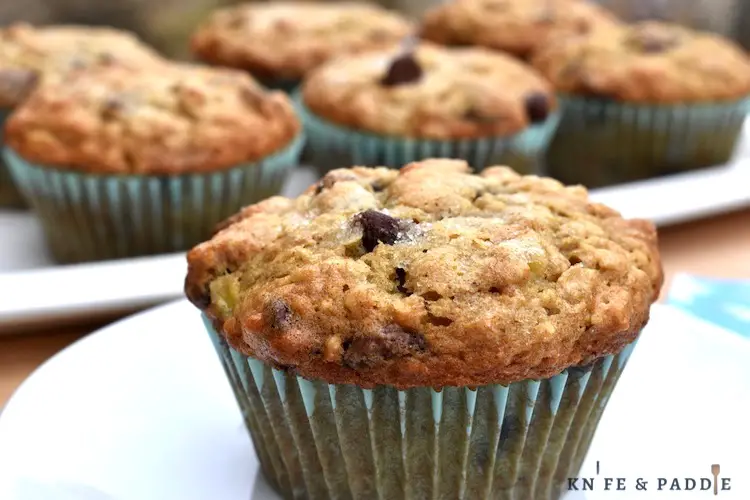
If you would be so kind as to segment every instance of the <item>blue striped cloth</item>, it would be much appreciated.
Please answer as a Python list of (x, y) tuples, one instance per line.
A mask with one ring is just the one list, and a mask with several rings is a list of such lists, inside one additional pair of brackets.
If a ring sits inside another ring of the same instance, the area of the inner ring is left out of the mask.
[(750, 280), (735, 280), (711, 278), (682, 274), (675, 277), (668, 295), (668, 303), (705, 321), (710, 322), (729, 330), (733, 331), (750, 340)]

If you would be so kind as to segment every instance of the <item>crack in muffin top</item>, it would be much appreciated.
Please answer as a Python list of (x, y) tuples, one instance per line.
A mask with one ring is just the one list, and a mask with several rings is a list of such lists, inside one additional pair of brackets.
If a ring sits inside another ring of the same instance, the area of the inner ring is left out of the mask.
[(24, 159), (61, 168), (108, 174), (174, 174), (204, 172), (227, 168), (266, 157), (288, 145), (299, 132), (301, 127), (289, 98), (281, 92), (267, 91), (244, 72), (186, 64), (166, 64), (157, 71), (112, 67), (98, 68), (38, 87), (7, 121), (5, 142)]
[(308, 378), (370, 387), (383, 384), (403, 388), (413, 387), (474, 386), (548, 377), (618, 351), (634, 340), (645, 324), (663, 281), (654, 225), (642, 220), (625, 220), (615, 211), (590, 201), (583, 187), (565, 187), (552, 179), (522, 176), (505, 167), (493, 167), (473, 176), (465, 162), (456, 160), (429, 160), (408, 165), (399, 171), (382, 168), (335, 169), (295, 200), (277, 196), (248, 207), (222, 225), (212, 239), (190, 250), (185, 288), (188, 298), (209, 317), (232, 346), (247, 355)]
[(618, 24), (618, 20), (601, 6), (582, 0), (452, 0), (430, 9), (423, 17), (420, 34), (422, 38), (446, 45), (476, 45), (509, 52), (519, 57), (528, 58), (550, 35), (566, 33), (583, 33), (596, 28)]
[(750, 93), (750, 59), (740, 47), (719, 35), (698, 31), (672, 24), (653, 21), (648, 21), (631, 25), (560, 38), (540, 49), (531, 63), (553, 83), (558, 90), (575, 95), (607, 98), (640, 103), (678, 103), (733, 99), (743, 97)]
[(336, 56), (384, 48), (397, 44), (414, 30), (410, 22), (398, 14), (368, 3), (339, 2), (331, 5), (299, 2), (276, 2), (233, 6), (218, 10), (194, 34), (191, 41), (193, 53), (207, 62), (248, 70), (258, 77), (271, 79), (275, 78), (300, 79), (311, 69)]
[(98, 66), (125, 65), (142, 67), (147, 66), (157, 66), (166, 62), (156, 52), (130, 33), (109, 28), (95, 28), (71, 25), (63, 26), (34, 27), (24, 23), (17, 23), (0, 30), (0, 106), (10, 107), (19, 103), (40, 79), (47, 80), (61, 77), (70, 72)]
[(558, 107), (551, 85), (535, 70), (509, 56), (481, 48), (447, 48), (423, 42), (417, 46), (380, 51), (334, 60), (313, 71), (303, 84), (302, 96), (305, 106), (315, 114), (333, 123), (384, 135), (420, 138), (445, 139), (477, 138), (508, 135), (524, 130), (532, 123), (542, 121)]

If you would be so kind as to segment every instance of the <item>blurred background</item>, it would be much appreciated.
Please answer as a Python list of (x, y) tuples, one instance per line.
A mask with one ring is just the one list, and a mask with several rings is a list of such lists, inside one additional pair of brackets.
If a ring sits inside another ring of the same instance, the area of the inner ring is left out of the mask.
[[(24, 0), (0, 0), (0, 25), (23, 19), (32, 23), (76, 23), (92, 25), (108, 25), (136, 32), (145, 40), (172, 58), (187, 58), (186, 42), (191, 31), (212, 10), (221, 6), (248, 2), (238, 0)], [(656, 19), (669, 20), (693, 27), (717, 32), (736, 40), (750, 50), (750, 30), (746, 29), (750, 21), (750, 1), (736, 0), (596, 0), (626, 20)], [(441, 3), (441, 0), (376, 0), (372, 2), (415, 16), (419, 15), (430, 6)]]

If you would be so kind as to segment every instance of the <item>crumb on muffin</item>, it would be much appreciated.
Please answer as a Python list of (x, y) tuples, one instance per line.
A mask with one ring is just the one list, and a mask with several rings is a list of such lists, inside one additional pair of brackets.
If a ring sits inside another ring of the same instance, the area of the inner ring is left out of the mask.
[(411, 23), (398, 14), (368, 3), (339, 2), (328, 4), (281, 1), (283, 2), (243, 4), (219, 9), (196, 31), (191, 40), (193, 53), (206, 62), (250, 71), (254, 76), (264, 79), (300, 79), (311, 69), (336, 56), (374, 50), (396, 45), (413, 31)]
[(644, 22), (559, 39), (542, 47), (532, 60), (532, 64), (562, 92), (578, 96), (605, 98), (629, 102), (666, 104), (714, 101), (742, 98), (750, 92), (750, 60), (742, 48), (717, 34), (698, 31), (672, 24), (652, 21)]
[(318, 116), (335, 124), (384, 135), (419, 138), (448, 139), (475, 138), (510, 135), (525, 129), (531, 124), (544, 121), (557, 107), (554, 91), (547, 81), (533, 69), (509, 56), (481, 48), (449, 48), (423, 43), (415, 47), (393, 49), (338, 59), (330, 62), (312, 72), (303, 85), (302, 98), (306, 107)]
[(160, 55), (143, 43), (134, 34), (110, 28), (61, 25), (34, 27), (25, 23), (15, 23), (0, 30), (0, 107), (10, 107), (16, 105), (24, 98), (40, 79), (45, 80), (62, 77), (71, 72), (99, 66), (123, 65), (139, 67), (160, 65), (164, 62)]
[(59, 168), (110, 174), (177, 174), (189, 172), (208, 172), (258, 160), (284, 148), (298, 135), (301, 127), (289, 98), (284, 93), (265, 90), (244, 72), (174, 63), (154, 71), (139, 71), (121, 67), (105, 67), (39, 86), (7, 121), (5, 142), (25, 160)]

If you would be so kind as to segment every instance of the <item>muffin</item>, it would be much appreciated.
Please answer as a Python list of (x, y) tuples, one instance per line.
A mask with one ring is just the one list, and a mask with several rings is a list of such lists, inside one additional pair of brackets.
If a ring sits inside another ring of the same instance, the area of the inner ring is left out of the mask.
[(659, 22), (644, 22), (638, 24), (559, 39), (540, 50), (532, 63), (558, 88), (564, 111), (562, 123), (550, 147), (547, 161), (550, 174), (566, 183), (582, 183), (591, 188), (723, 164), (730, 159), (747, 114), (750, 94), (750, 61), (743, 50), (719, 36)]
[(5, 156), (14, 179), (40, 216), (54, 257), (62, 263), (127, 257), (184, 250), (211, 235), (214, 225), (246, 205), (277, 193), (290, 167), (294, 165), (302, 143), (301, 127), (288, 97), (282, 93), (266, 91), (243, 72), (185, 65), (165, 65), (157, 71), (140, 71), (117, 67), (102, 68), (39, 86), (7, 120)]
[(421, 38), (445, 45), (476, 45), (506, 52), (526, 60), (553, 34), (584, 33), (599, 27), (619, 24), (616, 18), (601, 6), (585, 0), (452, 0), (441, 4), (429, 10), (424, 16), (420, 30)]
[(558, 122), (557, 104), (552, 87), (534, 70), (511, 57), (480, 48), (448, 48), (427, 44), (414, 47), (399, 48), (334, 60), (315, 70), (305, 81), (300, 92), (295, 98), (307, 131), (310, 161), (323, 172), (353, 164), (398, 167), (409, 162), (438, 157), (464, 158), (476, 169), (500, 163), (507, 164), (524, 173), (538, 172), (538, 161)]
[(191, 41), (192, 50), (196, 57), (208, 63), (245, 70), (269, 86), (290, 90), (315, 67), (337, 56), (387, 48), (396, 45), (414, 30), (409, 22), (396, 13), (367, 3), (341, 2), (330, 4), (281, 1), (283, 2), (243, 4), (220, 9), (198, 28)]
[(554, 180), (520, 175), (505, 167), (493, 167), (473, 176), (463, 160), (427, 160), (400, 169), (360, 168), (334, 170), (296, 199), (276, 197), (246, 208), (227, 222), (213, 238), (188, 252), (187, 296), (203, 313), (204, 321), (240, 405), (266, 479), (286, 498), (435, 498), (500, 499), (558, 499), (568, 479), (580, 469), (599, 419), (661, 288), (662, 274), (654, 225), (643, 220), (624, 220), (616, 211), (589, 201), (584, 187), (567, 188)]
[[(2, 144), (2, 127), (9, 113), (40, 80), (54, 79), (72, 71), (79, 71), (91, 66), (122, 65), (136, 64), (142, 66), (159, 64), (163, 61), (153, 50), (144, 45), (133, 35), (113, 29), (76, 26), (53, 26), (35, 28), (22, 22), (0, 29), (0, 144)], [(20, 194), (12, 182), (6, 166), (0, 160), (0, 207), (22, 207), (24, 203)]]

